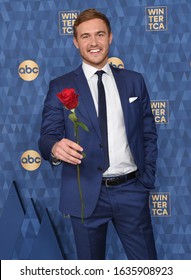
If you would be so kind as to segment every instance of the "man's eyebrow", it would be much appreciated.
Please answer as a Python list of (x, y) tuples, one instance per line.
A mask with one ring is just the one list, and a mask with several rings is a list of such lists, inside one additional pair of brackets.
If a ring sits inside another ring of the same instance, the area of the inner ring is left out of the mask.
[(83, 33), (79, 36), (82, 37), (85, 35), (89, 35), (89, 33)]
[[(86, 32), (84, 34), (83, 32), (80, 36), (80, 37), (90, 35), (90, 33)], [(107, 33), (103, 30), (104, 31), (101, 30), (99, 31), (97, 31), (96, 34), (100, 34), (101, 33), (105, 34)]]
[(98, 31), (97, 34), (102, 33), (106, 34), (106, 32), (101, 30), (102, 31)]

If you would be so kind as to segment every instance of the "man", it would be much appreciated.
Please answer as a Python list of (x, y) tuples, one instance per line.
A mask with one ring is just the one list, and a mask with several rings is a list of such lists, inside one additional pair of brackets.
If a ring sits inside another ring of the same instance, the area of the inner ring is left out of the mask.
[[(106, 16), (94, 9), (89, 9), (82, 12), (75, 21), (74, 28), (74, 43), (82, 58), (82, 65), (77, 69), (50, 82), (49, 91), (44, 104), (41, 133), (39, 147), (44, 159), (55, 165), (62, 162), (62, 180), (60, 204), (60, 211), (70, 215), (76, 243), (78, 259), (105, 259), (106, 236), (108, 223), (112, 221), (122, 243), (128, 259), (156, 259), (156, 253), (149, 207), (149, 191), (154, 188), (156, 159), (157, 155), (157, 135), (153, 116), (151, 111), (148, 93), (142, 75), (128, 70), (109, 67), (108, 60), (109, 47), (112, 41), (112, 36), (110, 24)], [(73, 131), (73, 124), (68, 117), (69, 112), (64, 108), (56, 95), (65, 88), (73, 88), (79, 95), (79, 105), (76, 110), (76, 116), (88, 127), (89, 133), (79, 129), (80, 145), (76, 143)], [(106, 164), (105, 148), (107, 140), (103, 141), (99, 124), (99, 117), (98, 93), (100, 89), (97, 85), (98, 77), (97, 70), (102, 70), (102, 80), (106, 98), (107, 110), (107, 125), (109, 160), (109, 165)], [(77, 164), (80, 168), (80, 177), (84, 203), (84, 222), (81, 221), (81, 207), (78, 186), (78, 181), (76, 169)], [(82, 150), (87, 155), (83, 159)]]

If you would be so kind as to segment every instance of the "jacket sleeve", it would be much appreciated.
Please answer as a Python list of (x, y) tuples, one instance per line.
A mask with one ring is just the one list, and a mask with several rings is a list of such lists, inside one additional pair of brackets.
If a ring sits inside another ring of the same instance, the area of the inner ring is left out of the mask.
[(49, 85), (49, 89), (46, 98), (44, 102), (44, 106), (42, 114), (42, 118), (40, 136), (38, 143), (39, 145), (39, 149), (44, 159), (50, 161), (51, 164), (52, 162), (51, 151), (53, 146), (56, 142), (61, 140), (64, 136), (65, 135), (64, 131), (65, 131), (63, 107), (61, 103), (58, 99), (56, 95), (61, 89), (59, 89), (57, 85), (55, 80), (52, 80)]
[(143, 124), (143, 161), (144, 165), (143, 166), (143, 171), (140, 177), (140, 179), (145, 186), (149, 188), (153, 188), (154, 187), (156, 168), (156, 162), (158, 153), (157, 144), (157, 135), (155, 122), (154, 117), (152, 113), (150, 102), (150, 99), (143, 77), (141, 83), (142, 105), (143, 110), (142, 112), (143, 120), (142, 118)]

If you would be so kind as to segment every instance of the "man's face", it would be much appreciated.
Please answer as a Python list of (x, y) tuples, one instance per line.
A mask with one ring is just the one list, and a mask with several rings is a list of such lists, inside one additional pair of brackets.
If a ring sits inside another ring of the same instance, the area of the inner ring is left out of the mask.
[(79, 49), (80, 53), (81, 56), (84, 62), (98, 69), (100, 69), (107, 63), (109, 48), (110, 43), (111, 45), (112, 38), (112, 34), (109, 34), (108, 31), (107, 27), (104, 21), (96, 18), (96, 19), (89, 20), (80, 24), (77, 28), (77, 38), (74, 38), (74, 42), (75, 46)]

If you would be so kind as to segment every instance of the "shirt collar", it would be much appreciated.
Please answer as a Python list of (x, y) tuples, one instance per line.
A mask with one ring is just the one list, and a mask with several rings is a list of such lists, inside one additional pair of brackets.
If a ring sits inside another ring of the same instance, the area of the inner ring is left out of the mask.
[[(96, 71), (98, 71), (98, 69), (94, 67), (85, 63), (84, 61), (82, 64), (82, 68), (86, 77), (87, 81), (88, 80), (94, 75)], [(111, 70), (108, 62), (102, 69), (99, 69), (100, 70), (102, 70), (109, 75), (113, 75), (111, 74)]]

